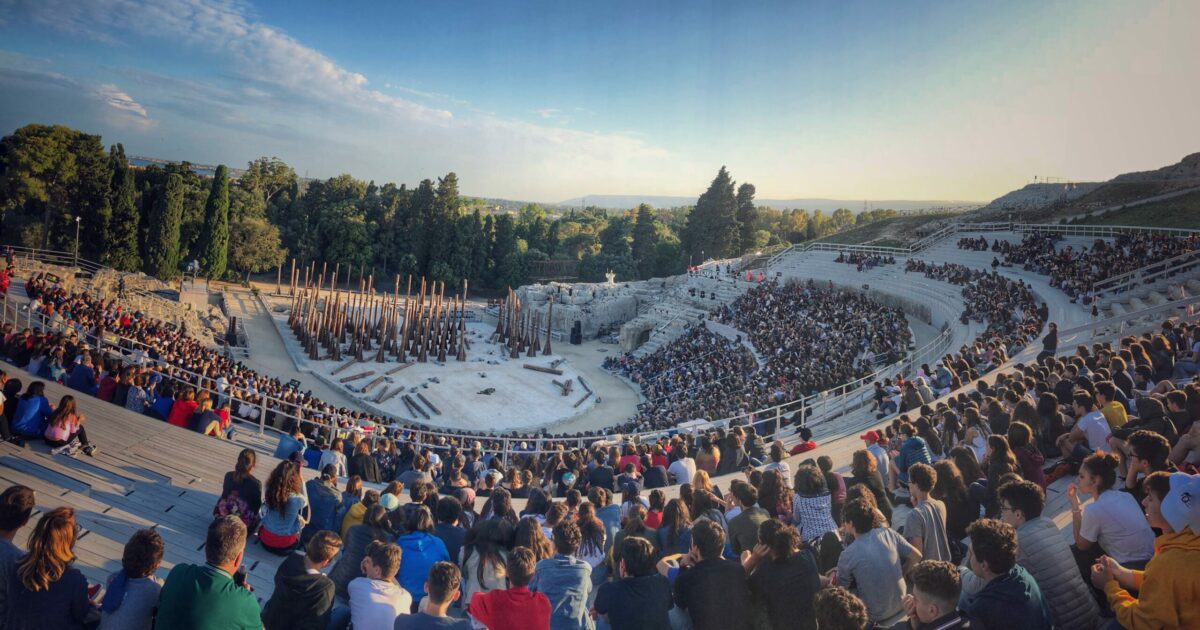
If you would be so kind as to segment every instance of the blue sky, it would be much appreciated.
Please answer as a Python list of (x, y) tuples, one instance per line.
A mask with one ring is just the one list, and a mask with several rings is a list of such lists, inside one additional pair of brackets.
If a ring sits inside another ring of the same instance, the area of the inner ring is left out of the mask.
[(97, 133), (137, 154), (239, 165), (260, 155), (277, 155), (312, 177), (347, 173), (379, 181), (413, 182), (454, 170), (470, 194), (549, 201), (590, 194), (697, 195), (724, 163), (738, 180), (756, 183), (761, 198), (926, 199), (987, 200), (1024, 184), (1036, 174), (1087, 180), (1169, 164), (1200, 148), (1200, 37), (1200, 2), (762, 2), (248, 2), (232, 0), (0, 0), (0, 131), (31, 122), (62, 123)]

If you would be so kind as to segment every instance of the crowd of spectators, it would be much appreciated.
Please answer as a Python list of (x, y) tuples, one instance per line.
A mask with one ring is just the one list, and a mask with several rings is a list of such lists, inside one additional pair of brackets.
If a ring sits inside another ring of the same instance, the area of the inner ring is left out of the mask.
[(835, 262), (855, 265), (859, 273), (865, 271), (882, 266), (895, 264), (896, 260), (894, 256), (886, 256), (878, 254), (852, 253), (840, 252)]
[(985, 336), (1018, 337), (1036, 335), (1047, 317), (1048, 309), (1045, 303), (1039, 304), (1025, 282), (1008, 278), (995, 271), (988, 272), (974, 269), (955, 263), (936, 264), (910, 258), (906, 263), (905, 271), (922, 273), (929, 278), (962, 286), (964, 310), (960, 317), (961, 323), (966, 324), (972, 321), (988, 323)]
[[(1106, 279), (1154, 264), (1200, 248), (1200, 236), (1178, 236), (1157, 232), (1142, 232), (1120, 233), (1110, 240), (1096, 239), (1091, 246), (1056, 246), (1064, 238), (1061, 234), (1045, 232), (1033, 232), (1025, 235), (1019, 245), (996, 239), (991, 245), (990, 250), (1002, 256), (1005, 264), (1018, 266), (1049, 277), (1051, 285), (1069, 295), (1073, 301), (1089, 305), (1097, 296), (1093, 285)], [(964, 249), (987, 250), (986, 238), (960, 240), (959, 247)]]
[(621, 429), (665, 429), (690, 420), (717, 420), (796, 400), (856, 380), (904, 356), (911, 341), (911, 332), (901, 309), (884, 306), (862, 294), (809, 283), (780, 283), (770, 280), (752, 288), (730, 304), (719, 307), (710, 314), (711, 320), (731, 326), (745, 335), (762, 358), (762, 366), (741, 343), (706, 330), (702, 322), (657, 351), (638, 358), (631, 355), (606, 360), (605, 366), (630, 378), (641, 387), (646, 399), (633, 423)]

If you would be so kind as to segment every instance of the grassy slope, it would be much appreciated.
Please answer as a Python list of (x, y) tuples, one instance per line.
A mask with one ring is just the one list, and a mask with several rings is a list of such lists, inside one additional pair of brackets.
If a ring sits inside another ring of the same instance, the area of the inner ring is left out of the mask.
[(1075, 222), (1083, 224), (1149, 226), (1169, 228), (1179, 228), (1200, 229), (1200, 190), (1174, 198), (1113, 211), (1101, 215), (1084, 218)]
[(908, 215), (877, 221), (836, 234), (819, 239), (822, 242), (845, 244), (861, 244), (881, 239), (870, 244), (879, 246), (902, 247), (921, 238), (917, 234), (917, 229), (930, 222), (945, 219), (955, 213), (944, 214)]

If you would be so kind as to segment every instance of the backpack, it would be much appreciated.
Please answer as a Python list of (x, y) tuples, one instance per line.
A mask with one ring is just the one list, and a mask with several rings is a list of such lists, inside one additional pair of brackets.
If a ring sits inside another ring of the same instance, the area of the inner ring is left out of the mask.
[(213, 509), (213, 515), (214, 519), (221, 518), (225, 516), (232, 515), (237, 516), (247, 527), (249, 531), (253, 531), (253, 527), (257, 519), (257, 515), (252, 513), (246, 501), (240, 497), (237, 490), (231, 490), (228, 495), (221, 497)]

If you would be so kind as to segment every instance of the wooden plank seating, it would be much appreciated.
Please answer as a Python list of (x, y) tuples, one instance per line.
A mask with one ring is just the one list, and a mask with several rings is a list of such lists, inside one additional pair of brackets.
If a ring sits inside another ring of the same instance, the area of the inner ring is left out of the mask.
[[(254, 433), (256, 427), (239, 425), (238, 442), (216, 439), (170, 425), (75, 392), (49, 381), (45, 393), (54, 405), (65, 393), (75, 396), (91, 442), (100, 448), (95, 457), (52, 455), (42, 442), (32, 442), (23, 449), (10, 444), (0, 444), (0, 481), (4, 487), (18, 483), (30, 486), (37, 494), (40, 512), (60, 506), (74, 507), (83, 532), (77, 544), (77, 565), (92, 582), (103, 582), (111, 571), (118, 569), (125, 542), (139, 528), (154, 527), (167, 542), (161, 578), (178, 562), (202, 563), (205, 534), (225, 473), (232, 469), (241, 448), (254, 448), (259, 455), (256, 475), (264, 481), (279, 460), (272, 457), (275, 439)], [(263, 601), (272, 593), (274, 571), (282, 560), (253, 541), (246, 549), (245, 562), (255, 594)], [(3, 365), (4, 370), (28, 384), (36, 379), (11, 365)], [(23, 530), (16, 543), (23, 544), (32, 524)], [(306, 480), (317, 473), (304, 469)]]

